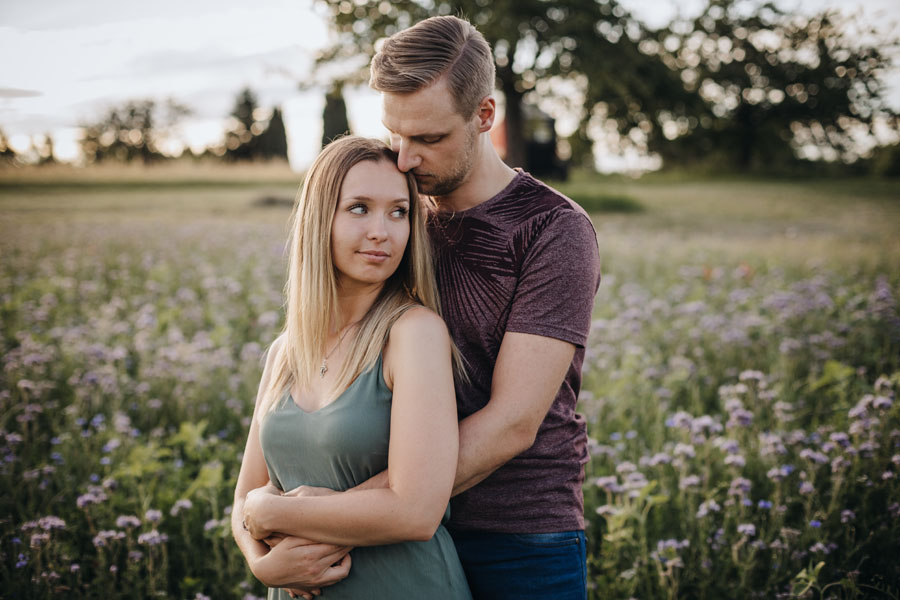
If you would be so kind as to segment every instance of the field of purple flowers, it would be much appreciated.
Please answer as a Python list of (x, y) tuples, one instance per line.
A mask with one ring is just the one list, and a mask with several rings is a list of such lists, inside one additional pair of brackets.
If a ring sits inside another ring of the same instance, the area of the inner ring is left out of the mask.
[[(597, 217), (605, 271), (596, 306), (580, 408), (589, 420), (591, 456), (585, 485), (591, 595), (597, 598), (900, 598), (900, 409), (896, 396), (900, 383), (900, 252), (883, 225), (898, 210), (883, 200), (845, 206), (846, 219), (825, 232), (805, 205), (786, 216), (750, 215), (744, 225), (734, 215), (746, 210), (723, 194), (721, 220), (699, 204), (653, 204), (657, 189), (647, 191), (642, 215)], [(0, 527), (0, 596), (14, 598), (77, 597), (253, 598), (264, 595), (229, 536), (230, 503), (264, 351), (280, 327), (285, 209), (238, 210), (227, 202), (212, 209), (159, 213), (129, 211), (122, 191), (76, 196), (86, 209), (76, 218), (53, 191), (37, 191), (27, 203), (18, 191), (0, 191)], [(822, 251), (811, 261), (799, 259), (804, 242)], [(697, 236), (658, 235), (695, 227)], [(788, 246), (778, 245), (786, 226), (793, 233)]]

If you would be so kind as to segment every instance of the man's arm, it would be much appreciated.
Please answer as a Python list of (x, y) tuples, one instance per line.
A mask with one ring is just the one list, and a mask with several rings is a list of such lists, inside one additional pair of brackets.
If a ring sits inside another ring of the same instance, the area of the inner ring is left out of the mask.
[[(541, 424), (552, 404), (569, 368), (575, 349), (573, 344), (552, 338), (522, 333), (509, 332), (504, 335), (493, 374), (491, 396), (487, 406), (459, 422), (459, 457), (452, 495), (456, 495), (476, 485), (512, 458), (531, 447)], [(356, 487), (352, 491), (381, 488), (388, 486), (388, 471), (383, 471)], [(306, 493), (317, 493), (312, 489), (307, 489)]]
[[(546, 416), (570, 367), (576, 343), (583, 344), (590, 326), (590, 315), (600, 275), (596, 234), (587, 216), (576, 211), (560, 213), (532, 245), (524, 262), (513, 305), (494, 368), (490, 398), (486, 406), (460, 421), (459, 442), (460, 452), (453, 492), (456, 495), (474, 486), (511, 459), (532, 446), (541, 423)], [(360, 488), (386, 486), (387, 475), (382, 473), (363, 483)]]
[(457, 495), (479, 483), (504, 464), (533, 445), (540, 426), (548, 412), (566, 375), (575, 351), (573, 344), (553, 338), (523, 333), (507, 332), (503, 337), (493, 375), (490, 400), (486, 406), (460, 422), (460, 451), (453, 495)]

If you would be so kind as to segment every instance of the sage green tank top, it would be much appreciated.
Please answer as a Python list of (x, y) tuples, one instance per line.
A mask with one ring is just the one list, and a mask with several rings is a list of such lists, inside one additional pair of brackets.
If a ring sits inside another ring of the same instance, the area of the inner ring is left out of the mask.
[[(260, 442), (271, 481), (282, 490), (290, 490), (301, 485), (324, 487), (342, 491), (355, 486), (387, 468), (392, 394), (383, 378), (382, 359), (380, 355), (373, 368), (363, 373), (333, 402), (314, 412), (306, 412), (295, 404), (289, 393), (285, 394), (277, 406), (263, 421), (260, 431)], [(323, 588), (325, 597), (332, 599), (398, 598), (403, 599), (470, 599), (471, 595), (451, 537), (442, 524), (428, 542), (409, 542), (378, 546), (358, 547), (351, 551), (352, 564), (349, 576), (337, 584)], [(268, 599), (290, 600), (285, 590), (269, 589)]]

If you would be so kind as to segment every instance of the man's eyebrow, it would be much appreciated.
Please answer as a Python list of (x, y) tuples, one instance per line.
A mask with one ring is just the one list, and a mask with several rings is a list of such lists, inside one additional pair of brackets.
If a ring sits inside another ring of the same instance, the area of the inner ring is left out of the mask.
[[(406, 136), (407, 137), (420, 140), (424, 138), (444, 137), (450, 134), (450, 131), (439, 131), (437, 132), (427, 132)], [(387, 131), (393, 135), (400, 135), (390, 128), (382, 118), (382, 125)]]

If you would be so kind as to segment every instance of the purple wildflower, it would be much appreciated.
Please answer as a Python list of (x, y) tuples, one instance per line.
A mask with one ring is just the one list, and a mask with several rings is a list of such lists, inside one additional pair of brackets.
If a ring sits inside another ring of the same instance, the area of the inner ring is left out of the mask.
[(148, 509), (145, 513), (144, 517), (146, 521), (154, 524), (159, 522), (162, 517), (162, 513), (160, 510), (152, 509)]
[(731, 481), (728, 493), (730, 495), (743, 495), (749, 493), (752, 485), (749, 479), (738, 477)]
[(745, 466), (746, 462), (743, 456), (739, 454), (730, 454), (723, 460), (726, 465), (741, 467)]
[(55, 516), (50, 515), (42, 518), (38, 520), (38, 526), (46, 531), (54, 529), (65, 529), (66, 525), (65, 521)]
[(682, 443), (678, 443), (675, 447), (673, 452), (676, 456), (680, 456), (692, 458), (695, 457), (695, 449), (693, 445)]
[(122, 515), (117, 518), (116, 522), (116, 526), (123, 529), (139, 527), (141, 523), (140, 519), (138, 517), (131, 515)]
[(170, 510), (170, 516), (176, 516), (183, 510), (187, 510), (192, 508), (192, 502), (188, 499), (178, 499)]
[(142, 533), (138, 538), (138, 543), (153, 546), (161, 544), (159, 543), (164, 543), (168, 541), (168, 535), (159, 533), (155, 528), (153, 531)]
[(737, 527), (737, 532), (742, 535), (748, 537), (754, 537), (756, 534), (756, 529), (755, 525), (748, 523), (743, 524), (739, 524)]
[(697, 518), (702, 518), (706, 516), (711, 512), (718, 512), (722, 509), (720, 506), (715, 500), (711, 499), (702, 503), (699, 507), (697, 514), (696, 513)]
[(687, 475), (689, 476), (682, 477), (679, 482), (679, 488), (683, 490), (700, 485), (701, 481), (699, 475)]
[(621, 487), (619, 485), (617, 476), (603, 476), (605, 477), (600, 477), (595, 480), (595, 485), (600, 488), (612, 492), (616, 492), (621, 491)]

